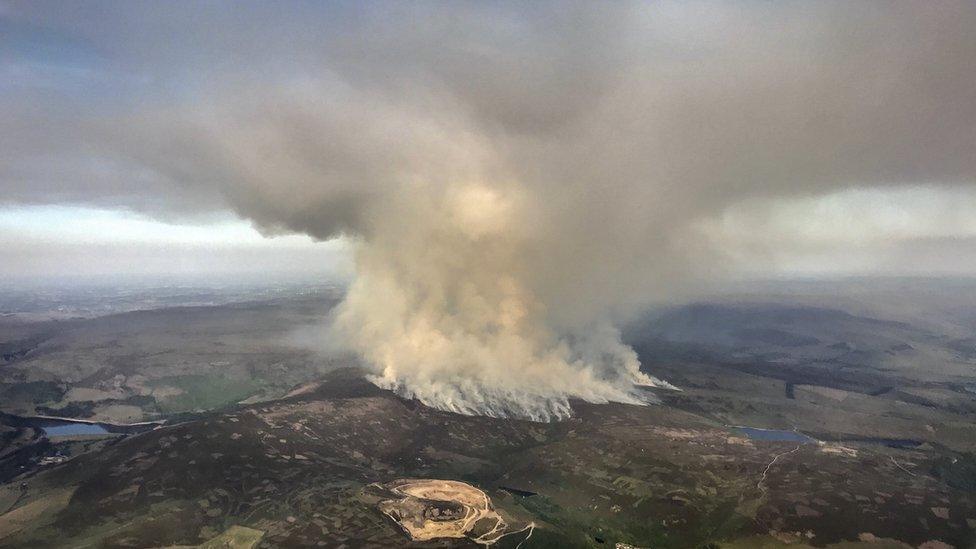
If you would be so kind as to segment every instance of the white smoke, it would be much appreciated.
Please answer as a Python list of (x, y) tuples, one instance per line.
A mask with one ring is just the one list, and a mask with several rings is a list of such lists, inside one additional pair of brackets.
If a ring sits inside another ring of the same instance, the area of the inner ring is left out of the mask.
[[(568, 400), (641, 402), (636, 385), (661, 384), (641, 372), (635, 352), (621, 342), (615, 324), (649, 302), (678, 297), (723, 274), (723, 253), (701, 228), (744, 200), (816, 196), (849, 188), (919, 184), (971, 186), (976, 182), (976, 9), (973, 3), (818, 2), (814, 3), (637, 3), (352, 4), (328, 14), (263, 8), (237, 9), (232, 22), (215, 13), (158, 12), (117, 6), (63, 25), (119, 56), (113, 68), (151, 75), (176, 91), (131, 99), (127, 110), (110, 116), (93, 108), (51, 108), (47, 125), (34, 124), (29, 111), (10, 101), (3, 113), (12, 126), (9, 166), (36, 148), (68, 156), (93, 156), (110, 166), (132, 166), (145, 181), (167, 186), (180, 204), (218, 197), (267, 232), (301, 232), (323, 239), (346, 236), (356, 249), (357, 277), (335, 318), (331, 339), (360, 354), (374, 372), (374, 382), (440, 408), (473, 414), (512, 415), (544, 420), (569, 415)], [(99, 191), (86, 179), (84, 195)]]
[(594, 318), (578, 333), (556, 331), (525, 267), (535, 239), (531, 226), (533, 213), (520, 201), (520, 187), (460, 182), (441, 187), (422, 184), (410, 185), (389, 197), (391, 212), (378, 218), (376, 232), (360, 245), (357, 254), (358, 275), (337, 315), (334, 334), (378, 369), (373, 382), (435, 407), (468, 414), (511, 415), (540, 420), (569, 416), (569, 397), (595, 402), (611, 401), (641, 403), (644, 399), (633, 385), (659, 385), (658, 381), (640, 372), (637, 357), (604, 318)]

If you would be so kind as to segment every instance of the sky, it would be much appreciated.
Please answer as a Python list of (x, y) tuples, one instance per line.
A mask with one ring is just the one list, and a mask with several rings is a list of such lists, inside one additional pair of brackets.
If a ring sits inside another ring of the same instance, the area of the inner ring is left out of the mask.
[[(382, 2), (176, 3), (0, 1), (0, 255), (0, 277), (61, 274), (290, 272), (329, 273), (349, 271), (352, 254), (347, 238), (356, 238), (357, 189), (386, 193), (371, 182), (388, 174), (367, 165), (379, 158), (423, 156), (441, 146), (435, 133), (457, 129), (457, 143), (476, 152), (486, 139), (545, 155), (564, 144), (531, 144), (533, 135), (557, 135), (567, 119), (594, 128), (592, 139), (612, 143), (620, 165), (639, 164), (626, 149), (646, 146), (654, 157), (713, 185), (735, 185), (685, 166), (677, 146), (720, 157), (755, 153), (723, 144), (722, 124), (765, 147), (763, 131), (782, 132), (788, 142), (796, 125), (808, 124), (817, 143), (860, 131), (860, 140), (842, 144), (868, 159), (856, 167), (846, 153), (819, 147), (779, 150), (784, 166), (746, 176), (780, 178), (765, 191), (700, 209), (678, 208), (721, 255), (721, 270), (749, 276), (876, 274), (976, 274), (976, 193), (971, 160), (976, 91), (973, 62), (972, 4), (934, 1), (919, 14), (919, 3), (865, 4), (849, 10), (827, 1), (818, 7), (799, 4), (661, 2), (595, 12), (573, 3), (520, 6), (505, 3), (405, 6)], [(674, 103), (657, 85), (701, 96), (677, 115), (645, 120), (664, 127), (654, 134), (626, 127), (615, 134), (607, 120), (586, 121), (586, 112), (627, 126), (614, 110), (628, 104), (639, 109)], [(334, 177), (345, 192), (313, 197), (319, 211), (302, 211), (286, 196), (248, 190), (276, 178), (298, 180)], [(862, 109), (892, 108), (890, 125), (851, 120), (834, 128), (818, 127), (811, 117), (845, 117), (845, 108), (833, 108), (831, 88), (847, 85), (853, 72)], [(778, 94), (796, 94), (812, 80), (814, 91), (800, 102), (771, 100), (768, 111), (732, 96), (738, 87), (745, 98), (752, 78)], [(794, 193), (776, 190), (790, 184), (792, 166), (811, 162), (843, 166), (812, 178), (834, 178)], [(606, 178), (654, 178), (653, 169), (606, 169)], [(902, 95), (890, 90), (918, 70), (929, 81)], [(265, 136), (268, 151), (281, 157), (260, 166), (234, 156), (259, 154)], [(214, 143), (213, 132), (248, 133), (251, 143)], [(710, 99), (717, 110), (731, 103), (752, 119), (708, 112)], [(928, 154), (900, 162), (885, 157), (914, 147)], [(424, 144), (412, 152), (387, 141), (413, 139)], [(327, 142), (331, 131), (359, 134), (357, 138)], [(684, 179), (663, 174), (665, 188), (687, 185)], [(861, 19), (873, 22), (867, 32), (853, 27)], [(282, 123), (296, 130), (290, 137), (277, 133)], [(432, 117), (427, 102), (447, 106)], [(276, 125), (254, 123), (261, 116), (277, 119)], [(555, 153), (548, 163), (570, 164)], [(506, 169), (502, 177), (528, 177)], [(309, 160), (319, 148), (321, 165)]]
[(349, 251), (343, 240), (317, 241), (300, 234), (286, 234), (269, 237), (261, 234), (249, 223), (227, 212), (204, 220), (161, 220), (128, 210), (64, 204), (11, 204), (0, 209), (0, 244), (6, 264), (0, 271), (0, 276), (13, 284), (36, 281), (38, 277), (49, 282), (145, 279), (184, 281), (205, 281), (210, 275), (219, 283), (243, 277), (250, 281), (261, 280), (256, 276), (265, 273), (272, 275), (265, 282), (274, 282), (283, 279), (345, 283), (351, 274)]

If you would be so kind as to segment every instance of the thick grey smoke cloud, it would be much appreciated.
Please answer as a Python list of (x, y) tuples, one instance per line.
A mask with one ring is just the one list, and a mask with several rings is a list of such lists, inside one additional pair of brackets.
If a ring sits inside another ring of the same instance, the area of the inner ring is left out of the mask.
[(640, 402), (633, 385), (660, 383), (640, 372), (636, 354), (620, 341), (615, 322), (649, 302), (675, 298), (722, 274), (723, 255), (700, 230), (700, 223), (747, 199), (813, 196), (847, 188), (910, 185), (972, 186), (976, 181), (976, 13), (973, 3), (681, 3), (625, 4), (375, 4), (283, 9), (156, 8), (126, 4), (64, 9), (55, 19), (28, 6), (8, 9), (12, 21), (62, 30), (88, 45), (124, 91), (123, 109), (64, 93), (44, 98), (49, 124), (37, 128), (38, 107), (25, 112), (16, 88), (4, 105), (19, 135), (3, 131), (3, 143), (17, 142), (0, 167), (7, 193), (23, 193), (44, 158), (97, 159), (110, 186), (85, 180), (80, 195), (140, 208), (119, 186), (136, 174), (169, 203), (145, 208), (166, 213), (226, 205), (270, 232), (302, 232), (324, 239), (344, 234), (355, 243), (358, 273), (328, 337), (356, 351), (375, 369), (375, 382), (439, 407), (464, 412), (549, 419), (569, 414), (568, 400)]

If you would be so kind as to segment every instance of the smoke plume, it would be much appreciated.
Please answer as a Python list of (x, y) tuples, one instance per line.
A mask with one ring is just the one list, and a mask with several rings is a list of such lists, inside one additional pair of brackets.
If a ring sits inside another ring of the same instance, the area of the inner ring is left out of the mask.
[[(361, 355), (378, 384), (437, 407), (463, 413), (550, 419), (569, 415), (568, 399), (641, 403), (640, 385), (663, 384), (643, 372), (634, 351), (622, 343), (615, 325), (650, 302), (677, 298), (723, 275), (723, 254), (700, 227), (731, 206), (749, 199), (814, 196), (847, 188), (907, 185), (974, 185), (976, 172), (976, 5), (965, 3), (680, 3), (621, 4), (395, 3), (334, 10), (327, 23), (308, 14), (259, 13), (259, 7), (215, 26), (205, 13), (186, 21), (167, 14), (126, 14), (125, 25), (92, 17), (75, 29), (95, 40), (113, 40), (131, 46), (118, 62), (125, 66), (168, 65), (163, 81), (190, 76), (193, 85), (144, 100), (111, 117), (66, 114), (60, 131), (86, 136), (84, 153), (137, 169), (167, 184), (173, 197), (217, 197), (266, 232), (303, 232), (322, 240), (345, 235), (355, 248), (357, 275), (327, 337)], [(171, 35), (194, 37), (178, 45)]]

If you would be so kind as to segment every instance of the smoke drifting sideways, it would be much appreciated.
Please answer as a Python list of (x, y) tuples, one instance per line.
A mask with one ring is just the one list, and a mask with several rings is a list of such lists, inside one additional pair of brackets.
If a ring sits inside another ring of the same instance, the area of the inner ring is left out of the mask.
[(548, 420), (568, 417), (570, 401), (643, 403), (642, 385), (669, 386), (642, 371), (635, 352), (621, 341), (615, 325), (649, 303), (678, 299), (723, 276), (723, 255), (700, 229), (700, 222), (748, 199), (814, 196), (849, 188), (924, 185), (973, 186), (976, 179), (976, 5), (970, 3), (680, 3), (622, 4), (368, 4), (340, 9), (326, 22), (314, 14), (242, 9), (226, 21), (219, 14), (123, 13), (70, 22), (71, 29), (119, 53), (118, 65), (155, 73), (159, 80), (187, 79), (179, 91), (138, 98), (113, 115), (86, 106), (58, 110), (61, 147), (84, 141), (83, 152), (170, 183), (173, 194), (215, 196), (267, 232), (303, 232), (323, 240), (344, 235), (355, 247), (357, 276), (324, 337), (337, 348), (353, 350), (373, 369), (373, 382), (431, 406), (463, 413)]

